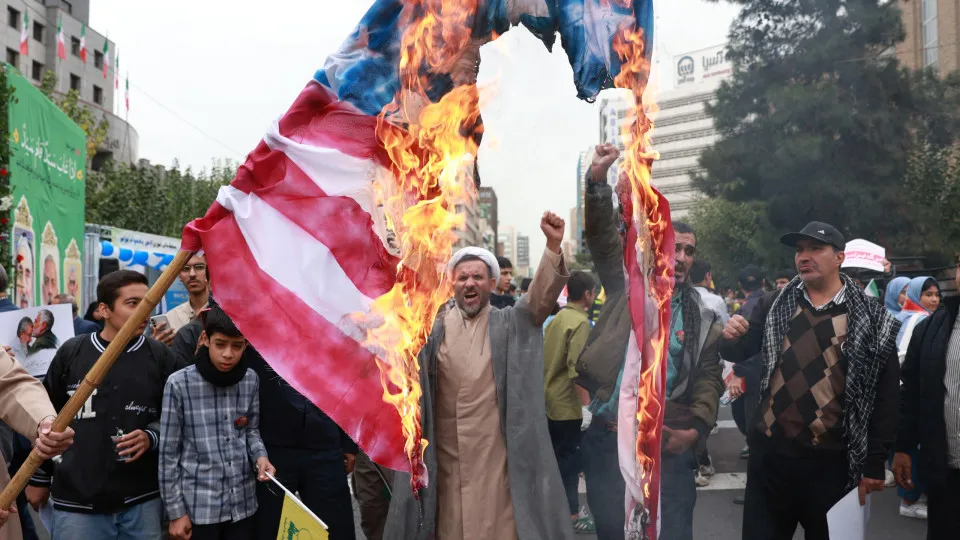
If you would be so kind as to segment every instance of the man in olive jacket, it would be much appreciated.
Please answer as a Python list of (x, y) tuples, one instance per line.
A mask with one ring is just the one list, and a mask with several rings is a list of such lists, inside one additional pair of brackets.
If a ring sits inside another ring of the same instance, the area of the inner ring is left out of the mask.
[[(594, 513), (598, 540), (623, 539), (625, 519), (625, 485), (619, 466), (617, 450), (617, 403), (631, 325), (623, 266), (623, 247), (620, 232), (620, 214), (614, 211), (611, 188), (606, 182), (606, 172), (620, 153), (611, 145), (599, 145), (587, 175), (585, 215), (585, 240), (607, 297), (598, 321), (577, 364), (577, 384), (590, 392), (593, 419), (581, 443), (589, 506)], [(696, 235), (691, 227), (674, 221), (676, 236), (676, 282), (673, 298), (667, 374), (667, 403), (664, 422), (661, 487), (661, 540), (693, 540), (692, 521), (696, 498), (694, 449), (698, 441), (705, 438), (715, 423), (722, 384), (722, 376), (718, 347), (722, 329), (716, 313), (704, 305), (697, 291), (686, 282), (687, 273), (696, 253)]]

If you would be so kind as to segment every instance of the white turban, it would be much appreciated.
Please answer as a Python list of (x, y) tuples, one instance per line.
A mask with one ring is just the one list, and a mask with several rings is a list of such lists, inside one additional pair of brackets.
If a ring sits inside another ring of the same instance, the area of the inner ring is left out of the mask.
[(455, 280), (453, 274), (456, 267), (466, 256), (474, 256), (480, 258), (489, 268), (492, 275), (492, 279), (498, 278), (500, 273), (500, 269), (495, 255), (486, 249), (469, 246), (461, 249), (454, 254), (447, 266), (447, 271), (448, 277), (451, 281)]

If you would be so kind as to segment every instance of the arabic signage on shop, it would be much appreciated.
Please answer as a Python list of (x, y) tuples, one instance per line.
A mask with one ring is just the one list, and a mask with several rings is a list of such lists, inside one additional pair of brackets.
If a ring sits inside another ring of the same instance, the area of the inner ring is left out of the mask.
[(726, 54), (726, 45), (719, 45), (679, 55), (674, 58), (674, 82), (677, 87), (708, 81), (721, 79), (731, 76), (733, 72), (733, 66)]
[(7, 69), (7, 80), (15, 89), (15, 99), (8, 106), (11, 185), (13, 209), (12, 256), (17, 261), (14, 294), (17, 305), (21, 307), (49, 304), (59, 292), (68, 292), (78, 298), (82, 297), (82, 255), (84, 228), (86, 165), (86, 140), (84, 131), (31, 84), (12, 69)]

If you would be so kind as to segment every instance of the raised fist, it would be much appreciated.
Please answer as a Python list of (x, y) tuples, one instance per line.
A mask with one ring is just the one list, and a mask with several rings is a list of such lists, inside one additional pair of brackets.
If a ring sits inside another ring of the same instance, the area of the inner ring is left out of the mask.
[(590, 166), (589, 181), (597, 183), (606, 183), (607, 172), (612, 164), (617, 160), (620, 155), (619, 150), (611, 144), (602, 144), (595, 147), (595, 153)]
[(546, 242), (547, 248), (556, 253), (560, 253), (561, 245), (565, 228), (565, 223), (563, 219), (551, 212), (547, 211), (542, 216), (540, 227), (546, 238)]

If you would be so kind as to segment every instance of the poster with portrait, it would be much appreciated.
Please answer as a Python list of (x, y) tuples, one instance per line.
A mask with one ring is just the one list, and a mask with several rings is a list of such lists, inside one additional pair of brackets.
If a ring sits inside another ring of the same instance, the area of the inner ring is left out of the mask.
[(44, 376), (57, 350), (61, 344), (74, 336), (72, 309), (69, 304), (59, 304), (24, 309), (0, 314), (0, 343), (10, 346), (17, 359), (31, 375), (40, 378)]
[(34, 306), (35, 264), (35, 239), (33, 229), (33, 218), (26, 197), (21, 197), (15, 211), (12, 247), (14, 251), (15, 269), (15, 280), (14, 301), (16, 306), (23, 308)]
[(74, 239), (70, 239), (65, 255), (63, 266), (63, 291), (73, 296), (78, 302), (82, 300), (82, 265), (81, 252), (77, 243)]
[(55, 298), (60, 292), (60, 256), (58, 246), (58, 238), (51, 222), (47, 221), (42, 234), (41, 240), (39, 261), (40, 265), (38, 269), (41, 273), (41, 294), (39, 304), (44, 305), (53, 304)]

